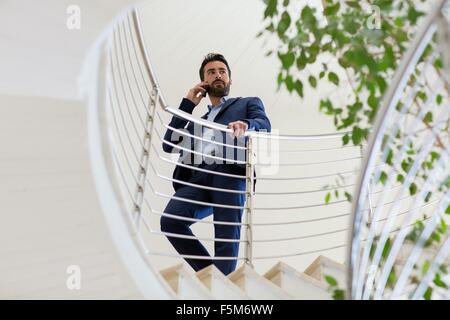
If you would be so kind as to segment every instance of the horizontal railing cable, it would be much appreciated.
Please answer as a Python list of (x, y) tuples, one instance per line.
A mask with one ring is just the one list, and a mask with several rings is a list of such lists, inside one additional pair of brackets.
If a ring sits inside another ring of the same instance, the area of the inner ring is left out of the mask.
[(191, 165), (184, 164), (180, 162), (174, 161), (170, 159), (168, 159), (160, 155), (159, 152), (153, 144), (152, 143), (152, 147), (155, 153), (159, 159), (167, 163), (169, 163), (186, 168), (207, 173), (235, 178), (242, 179), (246, 179), (246, 175), (239, 175), (220, 172), (201, 168)]
[[(207, 139), (203, 138), (202, 136), (194, 135), (185, 130), (178, 129), (164, 123), (160, 115), (160, 113), (157, 113), (157, 116), (161, 125), (167, 129), (172, 130), (170, 131), (176, 132), (182, 135), (187, 136), (194, 139), (204, 141), (208, 143), (208, 144), (212, 144), (224, 146), (230, 148), (246, 150), (248, 148), (244, 146), (232, 145), (220, 142), (215, 140)], [(158, 130), (157, 134), (161, 137), (162, 136)]]

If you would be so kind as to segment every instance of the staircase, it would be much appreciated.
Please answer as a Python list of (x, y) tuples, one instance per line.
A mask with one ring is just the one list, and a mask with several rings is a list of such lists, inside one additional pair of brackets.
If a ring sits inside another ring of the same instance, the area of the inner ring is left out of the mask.
[[(149, 59), (138, 11), (134, 9), (118, 18), (114, 28), (99, 41), (97, 54), (92, 55), (91, 65), (99, 66), (94, 78), (90, 68), (85, 69), (86, 86), (90, 115), (90, 148), (93, 170), (100, 200), (113, 237), (125, 264), (146, 298), (199, 299), (330, 299), (325, 276), (335, 278), (340, 289), (350, 289), (352, 299), (383, 298), (383, 287), (390, 274), (388, 267), (400, 261), (397, 257), (400, 246), (394, 246), (392, 252), (382, 247), (388, 235), (400, 231), (400, 245), (403, 230), (394, 227), (407, 227), (407, 223), (394, 225), (392, 221), (403, 200), (414, 205), (397, 215), (417, 213), (428, 205), (416, 207), (421, 201), (417, 195), (426, 196), (423, 189), (415, 195), (403, 195), (401, 191), (408, 188), (410, 181), (398, 185), (390, 172), (388, 187), (376, 183), (388, 153), (382, 138), (395, 136), (394, 130), (404, 114), (388, 117), (395, 111), (400, 96), (397, 91), (402, 89), (427, 44), (437, 29), (435, 19), (441, 18), (438, 8), (431, 13), (426, 26), (407, 54), (386, 97), (363, 162), (363, 174), (356, 180), (361, 165), (362, 149), (341, 145), (342, 133), (314, 135), (282, 135), (246, 131), (247, 143), (242, 148), (246, 153), (246, 175), (230, 175), (247, 181), (245, 191), (207, 187), (219, 192), (239, 192), (245, 194), (245, 206), (238, 208), (243, 210), (242, 239), (233, 240), (243, 247), (237, 259), (242, 266), (226, 277), (212, 266), (195, 273), (181, 260), (193, 257), (180, 255), (173, 250), (159, 227), (159, 218), (169, 215), (161, 209), (174, 194), (170, 184), (174, 182), (201, 188), (206, 187), (174, 180), (165, 172), (172, 171), (175, 164), (195, 170), (204, 170), (183, 164), (161, 152), (161, 146), (165, 141), (162, 132), (168, 129), (179, 130), (168, 126), (169, 120), (174, 117), (224, 133), (232, 132), (225, 126), (190, 114), (169, 105), (165, 99)], [(287, 259), (314, 254), (316, 259), (302, 272), (288, 265)], [(349, 265), (345, 266), (326, 257), (331, 250), (350, 253)], [(228, 222), (168, 216), (174, 219), (189, 220), (200, 228)], [(274, 162), (278, 169), (270, 171), (272, 163), (261, 162), (265, 151), (278, 157)], [(349, 203), (343, 193), (357, 188), (352, 211)], [(176, 200), (214, 207), (225, 206), (219, 203), (202, 202), (180, 198)], [(217, 239), (204, 232), (196, 238), (209, 245)], [(406, 258), (406, 272), (413, 266), (414, 248)], [(401, 290), (406, 285), (402, 282), (393, 297), (406, 297)], [(443, 256), (450, 248), (450, 239), (437, 254)], [(253, 170), (257, 170), (258, 190), (254, 188)], [(257, 273), (263, 266), (273, 266), (263, 275)], [(381, 274), (370, 269), (373, 265), (385, 268)], [(446, 196), (441, 198), (441, 212), (447, 202)], [(407, 143), (399, 143), (402, 152), (406, 153)], [(387, 221), (381, 231), (376, 228), (381, 221)], [(314, 152), (322, 152), (323, 161), (319, 161)], [(372, 261), (372, 244), (378, 244)], [(441, 108), (443, 116), (448, 118), (447, 109)], [(441, 98), (448, 102), (448, 94), (442, 94)], [(432, 280), (433, 272), (429, 271), (427, 280)], [(388, 260), (384, 265), (385, 252), (389, 253)], [(442, 157), (439, 164), (445, 164), (446, 157)], [(424, 139), (426, 145), (430, 147), (430, 139)], [(175, 238), (191, 237), (171, 234)], [(167, 267), (169, 259), (177, 261)], [(303, 155), (295, 161), (294, 154)], [(311, 156), (311, 160), (305, 161), (305, 155)], [(430, 99), (437, 101), (431, 91)], [(448, 90), (448, 82), (441, 85)], [(375, 281), (375, 294), (371, 293)], [(393, 132), (384, 132), (389, 127)]]
[[(168, 117), (179, 117), (224, 132), (231, 132), (224, 125), (198, 118), (168, 105), (158, 84), (149, 60), (138, 11), (134, 9), (119, 16), (110, 33), (106, 32), (86, 65), (99, 65), (94, 78), (91, 69), (85, 68), (84, 79), (90, 114), (90, 153), (100, 201), (115, 242), (131, 276), (148, 299), (331, 299), (323, 276), (329, 272), (344, 283), (344, 266), (324, 258), (317, 260), (302, 273), (287, 264), (285, 259), (325, 253), (332, 250), (345, 250), (346, 228), (334, 228), (328, 221), (334, 219), (336, 226), (349, 216), (349, 204), (345, 199), (324, 203), (325, 192), (333, 189), (322, 185), (339, 177), (347, 177), (346, 187), (352, 186), (351, 182), (356, 176), (356, 170), (348, 170), (349, 164), (358, 166), (361, 156), (359, 148), (341, 146), (342, 134), (306, 135), (283, 135), (247, 132), (248, 142), (246, 146), (248, 169), (245, 176), (239, 177), (247, 181), (245, 195), (246, 199), (242, 222), (242, 239), (237, 240), (242, 247), (241, 255), (237, 257), (239, 268), (226, 277), (212, 265), (196, 273), (180, 258), (189, 258), (176, 253), (160, 229), (159, 219), (167, 214), (162, 210), (173, 194), (171, 186), (172, 178), (165, 172), (173, 170), (173, 164), (179, 164), (161, 151), (163, 133), (168, 127)], [(258, 162), (268, 147), (273, 155), (281, 154), (280, 174), (274, 174), (270, 163)], [(216, 241), (206, 231), (193, 232), (206, 245)], [(208, 227), (225, 222), (194, 219), (195, 227)], [(315, 161), (316, 157), (305, 158), (307, 151), (322, 152), (324, 161)], [(253, 170), (258, 170), (258, 190), (254, 189)], [(312, 238), (319, 245), (311, 248), (306, 242)], [(297, 152), (301, 157), (297, 161), (291, 152)], [(211, 206), (222, 206), (217, 203), (205, 203)], [(336, 207), (338, 215), (328, 207)], [(256, 270), (268, 270), (264, 275)], [(294, 150), (292, 143), (299, 145)], [(237, 190), (217, 189), (233, 192)], [(270, 141), (264, 145), (260, 141)], [(280, 144), (283, 150), (276, 149)]]
[(255, 270), (246, 264), (244, 264), (228, 276), (223, 275), (213, 264), (195, 273), (185, 262), (159, 271), (171, 288), (171, 294), (173, 299), (194, 299), (245, 300), (283, 300), (287, 299), (306, 300), (327, 300), (331, 299), (327, 284), (324, 279), (324, 275), (331, 275), (341, 284), (345, 284), (345, 269), (344, 265), (320, 255), (303, 273), (283, 262), (279, 262), (263, 275), (258, 274)]

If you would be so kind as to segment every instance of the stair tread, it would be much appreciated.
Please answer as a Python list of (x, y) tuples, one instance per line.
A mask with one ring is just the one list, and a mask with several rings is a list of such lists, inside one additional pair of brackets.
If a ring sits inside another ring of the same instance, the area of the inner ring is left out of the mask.
[(206, 286), (198, 279), (195, 273), (186, 263), (180, 263), (173, 266), (167, 268), (160, 271), (160, 273), (167, 282), (175, 294), (176, 297), (180, 298), (186, 298), (182, 295), (187, 294), (184, 292), (180, 292), (180, 285), (182, 284), (180, 281), (180, 277), (184, 277), (189, 283), (190, 285), (194, 285), (199, 295), (207, 299), (211, 299), (212, 297)]
[(249, 299), (249, 298), (244, 291), (226, 276), (216, 267), (213, 265), (211, 265), (197, 272), (196, 274), (200, 281), (211, 291), (212, 279), (210, 279), (214, 277), (219, 279), (226, 285), (228, 289), (232, 291), (234, 295), (236, 295), (235, 299)]
[(305, 281), (313, 285), (323, 289), (327, 289), (327, 286), (321, 281), (307, 274), (303, 273), (299, 271), (293, 267), (281, 261), (277, 263), (277, 264), (264, 274), (264, 277), (271, 281), (271, 280), (277, 273), (282, 272), (287, 272), (293, 274), (297, 279)]
[(239, 268), (228, 276), (228, 278), (244, 291), (247, 295), (252, 296), (252, 294), (248, 292), (248, 289), (244, 283), (240, 284), (239, 281), (242, 277), (247, 277), (247, 279), (251, 279), (256, 280), (258, 284), (262, 285), (270, 291), (274, 295), (282, 299), (295, 299), (292, 296), (261, 275), (257, 273), (254, 269), (249, 266), (245, 264)]

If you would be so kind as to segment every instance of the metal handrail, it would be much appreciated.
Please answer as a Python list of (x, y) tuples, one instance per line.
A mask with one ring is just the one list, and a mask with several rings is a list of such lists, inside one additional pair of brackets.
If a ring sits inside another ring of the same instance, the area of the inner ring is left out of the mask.
[[(166, 129), (170, 129), (171, 131), (176, 132), (182, 135), (198, 140), (205, 141), (211, 144), (215, 144), (228, 147), (230, 148), (241, 149), (245, 150), (248, 148), (244, 146), (231, 145), (213, 140), (205, 139), (202, 137), (190, 134), (190, 133), (173, 127), (164, 123), (159, 113), (157, 113), (157, 116), (161, 125), (163, 125)], [(161, 136), (161, 133), (160, 135), (158, 131), (158, 135)]]
[[(226, 132), (232, 132), (224, 126), (202, 119), (196, 118), (189, 114), (185, 114), (179, 110), (168, 107), (162, 95), (160, 97), (159, 103), (165, 111), (174, 116), (181, 116), (185, 119), (194, 123), (200, 124), (211, 128), (220, 130)], [(123, 39), (121, 35), (126, 33), (124, 27), (118, 32), (122, 31), (122, 33), (118, 35), (115, 33), (114, 39), (116, 44), (115, 49), (115, 55), (117, 66), (122, 68), (124, 71), (124, 62), (123, 60), (125, 55), (121, 55), (122, 63), (119, 63), (119, 54), (116, 49), (121, 48), (122, 52), (125, 52), (124, 48), (126, 48), (128, 59), (131, 56), (129, 48), (126, 46), (122, 46)], [(343, 134), (334, 134), (298, 136), (284, 136), (276, 137), (282, 139), (297, 139), (301, 140), (310, 139), (322, 139), (335, 138), (339, 137)], [(145, 184), (151, 188), (152, 193), (156, 195), (178, 200), (183, 201), (194, 203), (194, 201), (187, 199), (178, 198), (167, 195), (159, 192), (154, 189), (147, 176), (145, 180)], [(131, 161), (126, 155), (126, 151), (124, 148), (124, 142), (121, 137), (117, 122), (116, 124), (118, 137), (121, 141), (122, 148), (127, 160), (127, 165), (130, 171), (132, 166)], [(177, 179), (172, 179), (163, 175), (159, 174), (152, 163), (150, 163), (149, 166), (157, 176), (164, 179), (168, 181), (177, 182)], [(219, 174), (216, 172), (195, 167), (186, 165), (186, 167), (196, 170), (207, 172), (213, 174)], [(143, 165), (138, 158), (137, 153), (133, 146), (130, 147), (133, 149), (134, 157), (140, 167), (143, 167)], [(151, 81), (149, 82), (155, 83), (154, 89), (159, 90), (157, 84), (154, 74), (150, 71)], [(174, 162), (159, 155), (160, 152), (156, 153), (161, 160), (172, 163), (172, 164), (181, 165), (180, 163)], [(131, 94), (131, 89), (130, 78), (125, 74), (125, 79)], [(219, 188), (214, 188), (201, 186), (197, 186), (207, 189), (221, 191), (226, 191)], [(137, 83), (137, 78), (136, 71), (132, 65), (133, 78)], [(222, 174), (226, 176), (247, 178), (246, 176), (242, 176), (227, 174)], [(195, 202), (195, 203), (205, 205), (216, 205), (208, 202)], [(141, 98), (141, 102), (143, 102), (143, 95), (138, 85), (138, 93)], [(128, 133), (125, 129), (128, 141), (132, 146), (132, 140)], [(123, 125), (125, 125), (124, 115), (121, 112), (119, 107), (120, 115), (121, 120), (122, 118)], [(147, 71), (152, 69), (150, 64), (146, 62)], [(151, 143), (151, 147), (153, 151), (157, 152), (155, 145)], [(180, 181), (181, 183), (186, 185), (195, 186), (195, 184), (184, 182), (184, 183)], [(133, 123), (133, 128), (137, 134), (138, 131), (137, 126)], [(121, 89), (124, 91), (126, 87), (123, 82), (119, 82), (122, 84)], [(133, 103), (137, 108), (138, 102), (132, 98)], [(174, 147), (179, 148), (179, 146), (168, 142), (168, 144)], [(148, 94), (150, 90), (145, 82), (144, 83)], [(159, 119), (160, 123), (162, 120), (158, 112), (156, 115)], [(157, 136), (161, 137), (155, 128), (153, 129)], [(129, 45), (129, 41), (128, 37), (124, 37), (125, 40)], [(144, 79), (143, 75), (142, 70), (139, 69), (142, 78)], [(138, 42), (142, 48), (146, 48), (139, 43), (143, 40), (142, 39)], [(118, 88), (115, 87), (115, 94), (117, 94)], [(209, 156), (199, 152), (198, 154), (205, 156)], [(149, 204), (147, 200), (148, 199), (144, 199), (146, 204)], [(256, 136), (260, 133), (253, 133), (254, 136)], [(150, 110), (144, 109), (148, 114)], [(142, 125), (144, 119), (140, 118)], [(165, 125), (165, 127), (170, 129), (170, 126)], [(193, 150), (187, 149), (185, 150), (190, 152)], [(134, 42), (134, 39), (131, 35), (130, 37)], [(114, 85), (117, 81), (115, 79), (113, 83)], [(144, 52), (143, 57), (147, 58)], [(116, 97), (119, 104), (119, 97)], [(317, 190), (312, 190), (312, 192), (317, 192)], [(124, 95), (125, 100), (128, 96)], [(131, 113), (130, 108), (127, 112)], [(133, 175), (134, 178), (136, 183), (136, 177)], [(240, 225), (249, 225), (244, 223)], [(136, 15), (136, 11), (132, 14)], [(225, 190), (231, 192), (233, 190)], [(254, 208), (251, 210), (255, 210), (258, 208)], [(126, 103), (127, 108), (129, 103)], [(134, 51), (136, 56), (138, 54)], [(133, 118), (130, 119), (134, 122)], [(142, 146), (141, 142), (138, 143)], [(128, 21), (131, 19), (128, 17)], [(110, 98), (113, 96), (110, 94)], [(241, 163), (245, 165), (245, 162)], [(154, 211), (152, 208), (152, 214)], [(256, 222), (255, 225), (259, 225)], [(231, 147), (237, 147), (235, 146), (230, 146)], [(198, 221), (194, 219), (193, 221)], [(112, 76), (114, 77), (114, 73)], [(115, 103), (111, 103), (112, 105)], [(113, 118), (115, 119), (115, 115)]]
[[(212, 156), (208, 154), (201, 152), (189, 149), (189, 148), (182, 147), (176, 144), (166, 140), (159, 135), (155, 129), (156, 136), (157, 136), (160, 141), (174, 148), (175, 149), (177, 149), (185, 151), (189, 153), (200, 155), (203, 157), (205, 157), (222, 161), (225, 160), (229, 160), (230, 162), (230, 159), (216, 156)], [(246, 161), (234, 160), (235, 159), (231, 160), (237, 164), (246, 164)]]
[[(176, 117), (181, 117), (186, 121), (223, 132), (233, 132), (226, 126), (197, 117), (170, 106), (166, 101), (150, 62), (138, 14), (135, 8), (112, 31), (105, 50), (109, 83), (106, 80), (105, 101), (98, 104), (108, 116), (98, 123), (101, 128), (108, 131), (107, 147), (111, 149), (111, 155), (102, 159), (104, 165), (108, 165), (116, 169), (107, 173), (113, 177), (115, 201), (120, 201), (123, 219), (128, 219), (126, 226), (129, 236), (144, 255), (139, 258), (145, 260), (150, 269), (152, 260), (147, 259), (149, 255), (214, 260), (240, 260), (252, 265), (253, 261), (267, 258), (254, 255), (254, 245), (302, 240), (347, 232), (347, 228), (290, 237), (269, 239), (260, 238), (254, 231), (257, 227), (278, 226), (318, 222), (348, 216), (350, 213), (318, 218), (289, 221), (273, 218), (271, 222), (258, 221), (257, 210), (272, 214), (282, 210), (320, 208), (336, 204), (344, 204), (348, 200), (338, 200), (327, 203), (316, 203), (309, 205), (278, 207), (258, 206), (258, 201), (265, 195), (296, 195), (317, 193), (354, 186), (352, 181), (340, 184), (334, 188), (329, 186), (320, 190), (316, 187), (300, 191), (274, 192), (254, 191), (253, 186), (253, 173), (255, 168), (263, 169), (253, 157), (255, 143), (258, 139), (301, 142), (306, 141), (329, 140), (333, 145), (328, 148), (315, 147), (309, 151), (332, 151), (347, 148), (351, 150), (354, 146), (336, 147), (342, 136), (348, 132), (312, 135), (280, 135), (251, 131), (246, 132), (247, 145), (243, 147), (207, 140), (208, 143), (246, 150), (246, 161), (238, 162), (245, 166), (245, 175), (231, 174), (214, 171), (179, 162), (162, 156), (160, 142), (166, 143), (174, 148), (218, 160), (230, 160), (189, 149), (163, 139), (157, 127), (164, 128), (200, 140), (204, 139), (165, 124), (161, 115), (165, 114)], [(145, 234), (178, 238), (241, 243), (246, 247), (243, 256), (234, 257), (202, 257), (158, 252), (152, 249), (153, 244), (146, 239)], [(215, 225), (242, 226), (245, 230), (245, 239), (228, 239), (175, 234), (159, 230), (152, 225), (154, 217), (164, 217), (178, 220)], [(166, 212), (158, 207), (159, 197), (204, 206), (245, 210), (243, 222), (212, 221), (179, 216)], [(170, 182), (201, 189), (246, 195), (245, 206), (233, 206), (204, 201), (200, 201), (174, 196), (160, 189), (160, 181)], [(205, 173), (246, 180), (246, 191), (206, 186), (186, 181), (181, 181), (164, 174), (159, 170), (165, 165), (174, 165)], [(321, 182), (323, 178), (341, 177), (343, 181), (354, 176), (357, 170), (353, 170), (299, 177), (273, 177), (258, 173), (257, 180), (259, 184), (277, 180), (281, 181), (314, 180)], [(294, 165), (310, 165), (315, 164), (327, 168), (330, 163), (346, 162), (360, 158), (349, 158)], [(343, 246), (339, 245), (311, 251), (305, 251), (289, 256), (294, 256), (326, 251)], [(285, 150), (287, 154), (307, 151), (306, 150)]]
[[(368, 146), (367, 146), (361, 172), (355, 189), (351, 223), (351, 232), (349, 238), (348, 259), (349, 263), (348, 270), (348, 282), (347, 286), (350, 291), (350, 297), (354, 299), (360, 298), (362, 293), (362, 281), (358, 277), (357, 270), (361, 276), (365, 269), (365, 265), (361, 266), (358, 265), (358, 260), (360, 256), (360, 237), (361, 231), (364, 225), (362, 211), (364, 207), (368, 191), (367, 187), (370, 183), (374, 168), (375, 156), (380, 148), (388, 125), (388, 121), (391, 121), (401, 94), (406, 86), (407, 82), (422, 54), (425, 48), (429, 43), (436, 29), (436, 21), (440, 19), (442, 9), (447, 0), (439, 0), (420, 29), (411, 46), (404, 56), (384, 97), (370, 137)], [(402, 110), (410, 105), (412, 101), (403, 105)], [(365, 250), (363, 259), (367, 259), (367, 250)], [(369, 238), (369, 245), (372, 240), (373, 233)], [(410, 95), (414, 94), (414, 90), (411, 90)], [(380, 244), (377, 250), (383, 247)], [(421, 76), (425, 75), (424, 71)], [(420, 82), (416, 81), (416, 85)]]

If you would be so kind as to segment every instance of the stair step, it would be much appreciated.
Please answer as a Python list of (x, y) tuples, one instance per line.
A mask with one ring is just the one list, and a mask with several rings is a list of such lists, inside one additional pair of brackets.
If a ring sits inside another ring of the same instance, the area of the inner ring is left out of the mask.
[(315, 278), (298, 271), (294, 268), (282, 262), (280, 262), (263, 275), (264, 277), (269, 280), (296, 299), (303, 300), (331, 300), (331, 295), (327, 290), (328, 286)]
[(250, 299), (271, 300), (290, 299), (294, 299), (294, 297), (287, 293), (270, 281), (264, 277), (260, 275), (252, 268), (246, 264), (245, 264), (239, 268), (227, 277), (240, 288)]
[(332, 276), (338, 282), (338, 287), (342, 289), (346, 289), (347, 285), (346, 276), (346, 267), (342, 264), (321, 255), (313, 261), (310, 266), (305, 269), (304, 274), (308, 275), (322, 282), (322, 283), (326, 283), (325, 278), (326, 275)]
[(174, 295), (178, 299), (189, 299), (193, 300), (204, 299), (213, 299), (212, 295), (210, 294), (208, 289), (204, 285), (197, 277), (195, 273), (186, 263), (181, 263), (176, 265), (160, 271), (160, 273), (167, 282), (172, 290)]
[(228, 278), (218, 269), (214, 265), (210, 265), (196, 273), (197, 278), (209, 289), (210, 293), (215, 299), (230, 300), (246, 300), (250, 298), (234, 283)]

